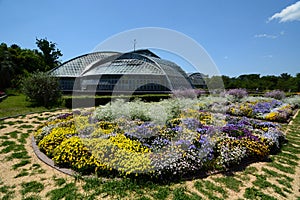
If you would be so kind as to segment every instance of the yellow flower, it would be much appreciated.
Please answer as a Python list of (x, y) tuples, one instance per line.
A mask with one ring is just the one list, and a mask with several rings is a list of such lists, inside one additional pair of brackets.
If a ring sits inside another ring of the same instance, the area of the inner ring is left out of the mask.
[(279, 113), (277, 112), (269, 112), (271, 113), (267, 114), (265, 118), (267, 119), (265, 120), (275, 121), (278, 117)]

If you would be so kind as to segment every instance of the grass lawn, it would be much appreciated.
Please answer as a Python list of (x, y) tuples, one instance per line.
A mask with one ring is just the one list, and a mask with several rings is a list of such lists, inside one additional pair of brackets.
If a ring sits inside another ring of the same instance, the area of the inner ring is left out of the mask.
[(18, 115), (26, 114), (32, 112), (36, 112), (49, 111), (49, 109), (41, 106), (39, 107), (34, 106), (31, 102), (27, 101), (25, 95), (21, 94), (14, 93), (12, 94), (8, 94), (8, 97), (1, 102), (0, 103), (0, 118), (8, 117)]

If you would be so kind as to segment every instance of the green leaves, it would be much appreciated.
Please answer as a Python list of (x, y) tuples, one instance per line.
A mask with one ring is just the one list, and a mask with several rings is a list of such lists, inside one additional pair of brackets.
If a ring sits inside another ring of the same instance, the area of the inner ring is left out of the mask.
[(52, 69), (60, 64), (59, 60), (58, 62), (59, 57), (63, 55), (60, 50), (56, 48), (56, 43), (51, 42), (49, 42), (46, 37), (45, 39), (36, 39), (36, 43), (38, 47), (42, 52), (42, 54), (41, 55), (46, 65), (46, 69), (47, 71)]
[(61, 98), (61, 92), (59, 88), (59, 84), (58, 80), (54, 77), (47, 74), (48, 73), (41, 72), (37, 72), (22, 80), (22, 89), (24, 93), (28, 98), (31, 101), (39, 105), (42, 105), (46, 107), (50, 106), (52, 104), (58, 103)]

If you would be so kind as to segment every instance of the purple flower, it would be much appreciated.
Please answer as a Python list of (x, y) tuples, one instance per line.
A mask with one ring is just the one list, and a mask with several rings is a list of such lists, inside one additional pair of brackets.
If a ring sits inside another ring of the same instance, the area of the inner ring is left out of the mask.
[(244, 117), (238, 122), (238, 123), (242, 125), (248, 126), (252, 125), (251, 124), (248, 118)]
[(154, 139), (151, 146), (153, 147), (153, 146), (161, 148), (164, 146), (171, 144), (171, 143), (168, 139), (157, 137), (159, 138)]
[(256, 114), (261, 114), (270, 113), (272, 109), (276, 108), (277, 107), (282, 105), (282, 102), (281, 102), (277, 100), (273, 100), (270, 102), (260, 102), (254, 105), (253, 108), (253, 112)]
[(262, 114), (269, 113), (271, 109), (271, 104), (268, 102), (260, 102), (256, 104), (255, 104), (253, 108), (253, 113), (258, 114)]
[(263, 95), (266, 97), (269, 97), (274, 98), (280, 100), (285, 98), (285, 93), (283, 91), (277, 90), (272, 90), (274, 91), (267, 92)]
[(184, 118), (183, 120), (182, 118), (182, 123), (187, 129), (191, 130), (195, 130), (202, 125), (200, 124), (202, 123), (198, 122), (200, 121), (194, 118)]
[(207, 133), (207, 132), (209, 128), (209, 126), (204, 126), (200, 128), (197, 128), (196, 131), (201, 134), (203, 134)]
[(203, 94), (203, 92), (199, 90), (198, 92), (198, 90), (190, 89), (187, 89), (183, 90), (173, 90), (172, 93), (173, 93), (172, 96), (174, 98), (192, 98), (192, 99), (197, 97), (199, 95)]
[(208, 142), (208, 140), (206, 136), (201, 135), (199, 141), (200, 144), (202, 145)]
[(81, 113), (81, 111), (80, 110), (77, 110), (73, 111), (73, 114), (76, 115), (80, 115)]
[(175, 145), (180, 146), (181, 146), (181, 148), (185, 150), (189, 149), (189, 147), (193, 145), (191, 142), (192, 141), (186, 140), (181, 139), (177, 141), (176, 140)]
[(240, 99), (244, 97), (248, 96), (247, 90), (245, 89), (240, 88), (238, 89), (231, 89), (227, 91), (227, 94), (231, 95), (238, 99)]
[(222, 127), (222, 131), (228, 134), (229, 136), (238, 138), (247, 137), (251, 135), (252, 135), (251, 131), (246, 127), (245, 126), (240, 120), (237, 124), (227, 124), (226, 126)]
[(182, 127), (177, 125), (175, 127), (171, 128), (171, 130), (177, 132), (181, 132), (182, 131)]
[(248, 130), (247, 131), (245, 134), (246, 135), (240, 136), (239, 135), (238, 139), (247, 138), (254, 141), (259, 141), (259, 137), (254, 135)]
[(61, 114), (57, 116), (57, 119), (66, 119), (68, 117), (74, 115), (71, 113), (64, 113), (66, 114)]
[(100, 120), (92, 116), (89, 116), (88, 121), (89, 124), (94, 124), (100, 121)]
[(138, 125), (132, 125), (132, 127), (126, 128), (125, 131), (124, 135), (129, 138), (132, 139), (140, 141), (142, 143), (148, 143), (153, 140), (153, 139), (159, 135), (159, 127), (157, 127), (154, 123), (146, 122), (142, 123), (144, 124)]
[(279, 125), (274, 124), (276, 123), (268, 122), (260, 122), (253, 125), (258, 128), (263, 128), (267, 127), (268, 128), (273, 127), (274, 128), (278, 126)]

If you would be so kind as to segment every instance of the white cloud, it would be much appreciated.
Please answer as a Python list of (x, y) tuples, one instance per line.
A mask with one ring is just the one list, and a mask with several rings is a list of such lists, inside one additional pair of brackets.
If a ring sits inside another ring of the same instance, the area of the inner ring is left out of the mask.
[(285, 31), (281, 31), (277, 34), (265, 34), (267, 33), (257, 34), (253, 36), (256, 38), (261, 38), (274, 39), (278, 38), (284, 35), (285, 33)]
[(273, 58), (273, 55), (264, 55), (266, 56), (262, 56), (265, 58)]
[(267, 34), (263, 33), (265, 34), (257, 34), (253, 36), (256, 38), (262, 38), (275, 39), (279, 36), (275, 35), (271, 35)]
[(300, 1), (296, 2), (296, 3), (289, 6), (285, 8), (279, 12), (274, 14), (273, 16), (268, 19), (268, 22), (275, 19), (279, 19), (280, 24), (281, 22), (296, 21), (300, 21)]

